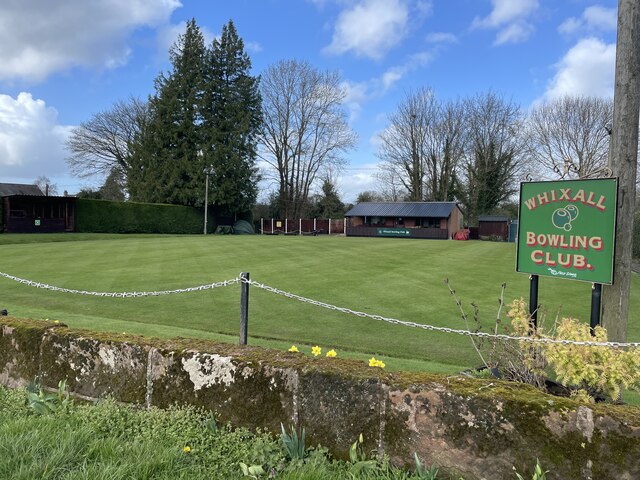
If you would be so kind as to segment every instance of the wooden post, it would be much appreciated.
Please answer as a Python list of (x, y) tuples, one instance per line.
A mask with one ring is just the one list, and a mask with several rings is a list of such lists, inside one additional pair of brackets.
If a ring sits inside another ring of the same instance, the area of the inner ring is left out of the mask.
[(289, 233), (288, 232), (288, 218), (285, 218), (285, 234)]
[(302, 235), (302, 220), (300, 217), (299, 222), (299, 235)]
[(274, 231), (274, 220), (272, 217), (271, 222), (271, 232), (273, 235)]
[(261, 218), (261, 234), (264, 234), (264, 218)]
[(315, 231), (317, 230), (316, 221), (318, 219), (314, 218), (313, 225), (313, 230)]
[(243, 280), (249, 281), (251, 275), (247, 272), (242, 272), (240, 275), (241, 280), (240, 287), (240, 334), (239, 341), (240, 345), (247, 345), (248, 339), (248, 319), (249, 297), (249, 284)]
[(604, 287), (602, 298), (602, 314), (603, 326), (607, 329), (609, 341), (625, 341), (627, 334), (630, 286), (636, 173), (637, 169), (638, 125), (640, 106), (640, 5), (637, 0), (618, 0), (618, 17), (615, 80), (613, 121), (610, 140), (609, 166), (619, 181), (616, 236), (613, 285)]
[(328, 221), (328, 235), (332, 234), (331, 233), (331, 218), (329, 218)]

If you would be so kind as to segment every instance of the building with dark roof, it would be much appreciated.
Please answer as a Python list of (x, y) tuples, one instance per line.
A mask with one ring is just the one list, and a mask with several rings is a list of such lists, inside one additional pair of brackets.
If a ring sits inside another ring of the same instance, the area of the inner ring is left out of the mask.
[(378, 237), (382, 236), (395, 237), (440, 239), (452, 238), (458, 230), (463, 229), (463, 214), (456, 202), (364, 202), (356, 205), (344, 215), (348, 220), (346, 231), (346, 236), (355, 236)]
[(37, 185), (20, 184), (4, 183), (0, 183), (0, 197), (4, 197), (16, 195), (44, 196), (44, 194)]
[(478, 235), (480, 239), (490, 239), (494, 240), (507, 241), (509, 237), (509, 226), (511, 222), (509, 216), (484, 215), (486, 216), (478, 216)]
[(12, 233), (33, 233), (40, 232), (44, 233), (73, 231), (75, 227), (75, 197), (69, 197), (47, 196), (35, 185), (0, 183), (0, 231)]

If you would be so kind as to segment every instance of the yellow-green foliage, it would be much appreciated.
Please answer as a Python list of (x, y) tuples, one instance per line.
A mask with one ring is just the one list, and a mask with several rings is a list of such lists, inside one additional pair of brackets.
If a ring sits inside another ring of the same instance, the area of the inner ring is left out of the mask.
[[(585, 346), (542, 343), (540, 351), (557, 376), (558, 380), (566, 385), (579, 387), (586, 385), (608, 395), (615, 400), (620, 398), (621, 387), (640, 390), (640, 349), (622, 349), (599, 346)], [(607, 332), (603, 327), (597, 326), (592, 337), (589, 326), (572, 318), (563, 318), (556, 323), (555, 331), (551, 336), (537, 331), (536, 337), (582, 341), (591, 341), (604, 342), (608, 341)], [(509, 316), (514, 334), (519, 335), (527, 334), (529, 327), (529, 316), (524, 299), (517, 299), (510, 306)], [(589, 397), (584, 390), (579, 390), (573, 397), (585, 400)], [(520, 348), (531, 349), (523, 341)]]

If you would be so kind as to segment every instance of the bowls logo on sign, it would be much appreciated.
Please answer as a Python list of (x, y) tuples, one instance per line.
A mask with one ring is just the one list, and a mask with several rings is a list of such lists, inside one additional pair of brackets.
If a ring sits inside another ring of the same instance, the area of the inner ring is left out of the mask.
[(562, 230), (569, 231), (572, 229), (572, 222), (578, 217), (579, 213), (579, 209), (574, 205), (569, 205), (563, 208), (559, 208), (554, 211), (552, 215), (552, 222), (555, 227)]

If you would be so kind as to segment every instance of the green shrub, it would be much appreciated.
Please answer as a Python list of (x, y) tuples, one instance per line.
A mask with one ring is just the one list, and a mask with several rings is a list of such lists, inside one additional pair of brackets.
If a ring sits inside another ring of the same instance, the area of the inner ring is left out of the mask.
[[(77, 232), (110, 233), (150, 233), (173, 234), (195, 234), (202, 233), (204, 217), (204, 213), (202, 209), (191, 207), (174, 205), (127, 202), (119, 202), (89, 199), (78, 199), (76, 203), (75, 223)], [(210, 212), (208, 224), (208, 231), (213, 232), (216, 226), (213, 216)]]

